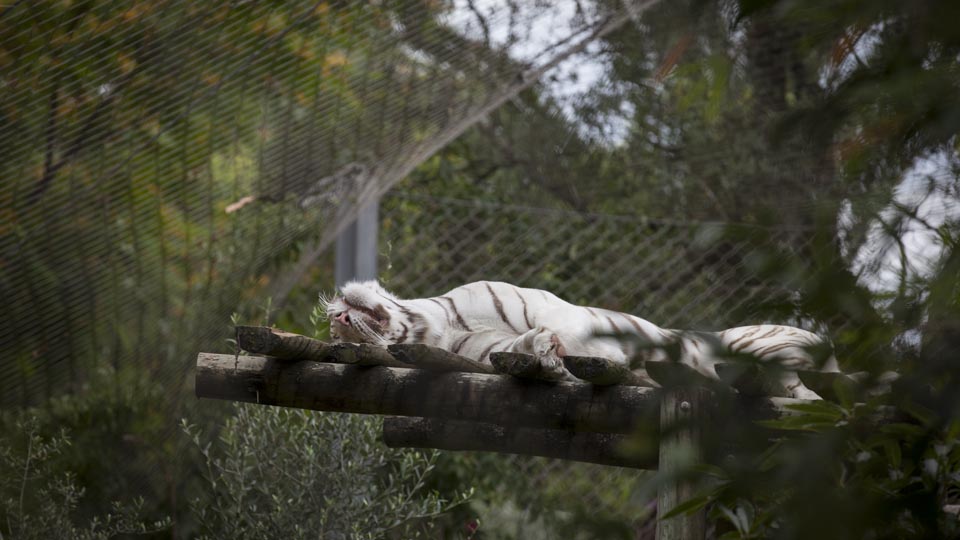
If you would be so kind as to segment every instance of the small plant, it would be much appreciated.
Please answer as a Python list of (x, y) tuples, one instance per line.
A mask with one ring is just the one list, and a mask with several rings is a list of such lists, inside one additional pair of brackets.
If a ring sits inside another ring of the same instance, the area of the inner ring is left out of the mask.
[(204, 443), (199, 429), (184, 422), (183, 428), (204, 457), (206, 496), (194, 502), (193, 510), (203, 533), (212, 538), (272, 538), (373, 539), (396, 534), (403, 538), (415, 538), (431, 528), (433, 520), (470, 497), (472, 490), (458, 493), (449, 499), (425, 488), (425, 481), (434, 468), (436, 453), (389, 450), (379, 442), (379, 422), (372, 418), (356, 415), (321, 413), (238, 404), (235, 416), (228, 420), (217, 441)]
[(309, 318), (310, 325), (310, 329), (312, 329), (313, 337), (320, 340), (329, 340), (330, 336), (330, 323), (326, 313), (325, 307), (327, 303), (327, 299), (321, 298), (311, 311)]
[(135, 498), (129, 503), (114, 502), (108, 514), (93, 517), (88, 523), (81, 525), (75, 524), (73, 516), (85, 490), (77, 486), (73, 474), (55, 472), (54, 461), (68, 450), (71, 443), (65, 431), (53, 437), (46, 438), (40, 435), (37, 420), (28, 413), (24, 413), (15, 423), (16, 431), (22, 437), (6, 437), (0, 440), (0, 534), (0, 538), (37, 539), (66, 538), (86, 540), (104, 540), (123, 535), (140, 535), (160, 531), (170, 526), (170, 519), (165, 519), (148, 523), (141, 518), (143, 503), (142, 498)]

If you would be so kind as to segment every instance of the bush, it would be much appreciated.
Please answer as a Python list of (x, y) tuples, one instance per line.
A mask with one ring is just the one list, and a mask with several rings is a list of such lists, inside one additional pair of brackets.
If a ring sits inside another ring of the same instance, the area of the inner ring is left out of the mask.
[(96, 516), (83, 524), (76, 523), (75, 515), (79, 503), (84, 494), (84, 489), (77, 486), (72, 473), (58, 473), (55, 463), (72, 445), (65, 431), (53, 437), (45, 437), (39, 434), (39, 422), (30, 411), (25, 411), (14, 421), (15, 429), (13, 436), (0, 439), (0, 519), (7, 535), (12, 538), (45, 540), (55, 538), (65, 538), (85, 540), (105, 540), (121, 535), (146, 534), (167, 528), (171, 524), (168, 519), (147, 523), (141, 518), (143, 502), (139, 497), (128, 503), (114, 502), (109, 513)]
[[(840, 539), (957, 538), (960, 526), (955, 510), (960, 494), (960, 368), (955, 361), (960, 341), (960, 244), (945, 233), (941, 265), (892, 299), (877, 298), (826, 245), (805, 261), (772, 252), (765, 266), (770, 276), (803, 275), (794, 308), (804, 320), (843, 321), (830, 327), (838, 358), (845, 371), (863, 370), (856, 383), (836, 384), (824, 401), (787, 405), (789, 416), (754, 424), (731, 401), (719, 396), (720, 407), (706, 429), (708, 465), (685, 472), (699, 477), (703, 492), (683, 505), (686, 510), (709, 507), (721, 538)], [(885, 375), (892, 371), (898, 375), (891, 385)]]
[(193, 502), (193, 510), (203, 533), (213, 538), (309, 538), (340, 539), (351, 538), (416, 537), (431, 528), (434, 519), (469, 497), (470, 492), (462, 492), (445, 499), (439, 492), (425, 490), (425, 480), (434, 468), (436, 453), (387, 449), (379, 441), (380, 423), (377, 419), (356, 415), (321, 413), (238, 404), (235, 415), (227, 421), (216, 444), (202, 443), (200, 429), (184, 423), (184, 428), (202, 454), (206, 464), (206, 496)]

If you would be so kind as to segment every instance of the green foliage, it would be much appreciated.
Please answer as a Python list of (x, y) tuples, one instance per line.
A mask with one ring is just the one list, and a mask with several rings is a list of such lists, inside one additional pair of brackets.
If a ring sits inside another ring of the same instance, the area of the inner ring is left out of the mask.
[[(798, 295), (790, 307), (803, 320), (827, 321), (835, 339), (837, 359), (848, 372), (860, 370), (855, 384), (836, 384), (828, 401), (787, 405), (787, 415), (773, 420), (750, 421), (730, 396), (717, 395), (717, 407), (704, 435), (709, 465), (684, 472), (699, 477), (703, 491), (677, 511), (691, 511), (708, 504), (723, 538), (877, 538), (945, 538), (960, 535), (960, 522), (943, 508), (960, 501), (960, 369), (954, 360), (960, 341), (956, 320), (960, 320), (960, 272), (956, 272), (960, 253), (953, 241), (945, 243), (941, 263), (935, 272), (890, 302), (882, 302), (850, 273), (848, 263), (831, 248), (813, 249), (805, 260), (772, 250), (764, 260), (764, 271), (788, 281), (801, 274), (804, 278), (791, 282)], [(912, 309), (884, 309), (908, 304)]]
[(142, 498), (111, 503), (109, 513), (95, 515), (84, 522), (78, 523), (76, 515), (79, 504), (86, 491), (78, 486), (74, 474), (58, 472), (56, 461), (73, 451), (73, 443), (64, 431), (50, 437), (41, 436), (39, 422), (27, 412), (13, 420), (14, 431), (8, 431), (9, 435), (0, 440), (0, 509), (1, 537), (42, 540), (54, 538), (68, 538), (82, 540), (107, 540), (122, 535), (144, 535), (167, 529), (170, 525), (169, 518), (147, 523), (142, 516), (144, 502)]
[(492, 538), (509, 540), (566, 538), (575, 539), (604, 538), (634, 539), (634, 533), (650, 521), (653, 510), (642, 487), (648, 475), (646, 472), (540, 458), (479, 452), (440, 452), (429, 485), (440, 492), (453, 491), (467, 485), (474, 487), (475, 494), (467, 503), (454, 509), (439, 522), (443, 538), (459, 538), (473, 530), (481, 538)]
[(370, 417), (267, 408), (254, 405), (240, 405), (224, 426), (216, 442), (203, 442), (201, 429), (184, 423), (184, 429), (202, 455), (205, 467), (205, 494), (194, 502), (193, 509), (203, 533), (212, 538), (381, 538), (387, 535), (405, 538), (417, 537), (430, 530), (436, 518), (469, 498), (471, 492), (458, 485), (448, 498), (426, 488), (426, 483), (435, 466), (436, 454), (386, 449), (379, 440), (380, 422)]

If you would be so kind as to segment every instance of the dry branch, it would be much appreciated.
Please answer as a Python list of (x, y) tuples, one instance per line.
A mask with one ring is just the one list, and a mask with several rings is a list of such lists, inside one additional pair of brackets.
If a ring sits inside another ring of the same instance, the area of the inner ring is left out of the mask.
[(627, 436), (619, 434), (580, 432), (562, 430), (527, 428), (507, 428), (498, 425), (486, 423), (420, 418), (389, 417), (384, 420), (383, 441), (390, 447), (430, 448), (459, 451), (485, 451), (538, 456), (616, 466), (649, 469), (656, 468), (657, 453), (646, 456), (625, 456), (623, 450)]
[(562, 382), (548, 384), (495, 375), (468, 373), (440, 373), (423, 370), (395, 368), (367, 368), (318, 362), (293, 362), (261, 357), (201, 353), (197, 358), (196, 393), (198, 397), (211, 398), (329, 411), (424, 417), (492, 423), (507, 426), (613, 433), (630, 433), (637, 423), (649, 419), (644, 413), (656, 406), (654, 389), (628, 386), (597, 387), (587, 384)]
[(407, 367), (438, 371), (450, 371), (474, 373), (495, 373), (493, 367), (478, 361), (441, 349), (421, 344), (394, 344), (388, 346), (389, 352)]

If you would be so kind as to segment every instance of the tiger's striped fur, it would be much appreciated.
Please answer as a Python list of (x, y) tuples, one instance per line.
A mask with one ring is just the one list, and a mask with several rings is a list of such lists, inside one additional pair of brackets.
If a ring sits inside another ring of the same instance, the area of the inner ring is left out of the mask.
[[(535, 355), (548, 370), (566, 374), (561, 358), (566, 355), (603, 357), (625, 363), (639, 352), (650, 360), (666, 360), (666, 353), (658, 345), (679, 344), (681, 361), (710, 377), (718, 377), (713, 366), (723, 360), (716, 350), (753, 355), (762, 361), (775, 361), (790, 369), (815, 369), (809, 349), (824, 342), (817, 335), (799, 328), (777, 325), (744, 326), (713, 333), (679, 331), (661, 328), (641, 318), (605, 309), (573, 305), (546, 291), (517, 287), (507, 283), (482, 281), (460, 286), (439, 297), (401, 300), (374, 281), (348, 283), (332, 300), (324, 300), (326, 312), (331, 322), (331, 334), (335, 340), (377, 344), (418, 343), (437, 347), (487, 363), (491, 353), (502, 351), (520, 352)], [(793, 397), (816, 400), (820, 397), (801, 384), (795, 373), (784, 371), (782, 381)], [(820, 369), (837, 372), (836, 362), (832, 358)], [(617, 339), (610, 334), (634, 334), (639, 340)], [(655, 347), (637, 350), (637, 342), (647, 343)]]

